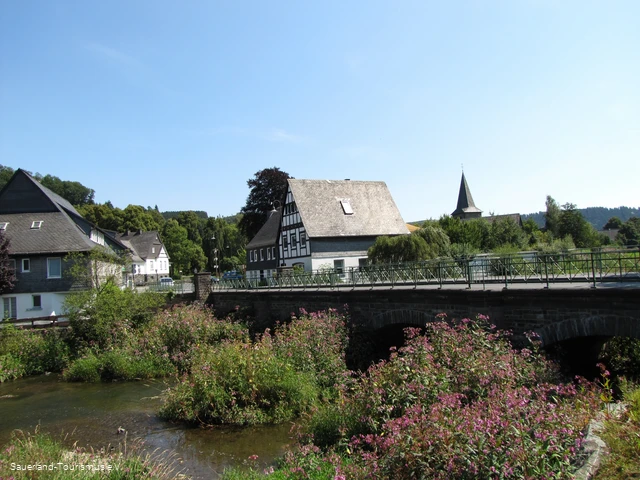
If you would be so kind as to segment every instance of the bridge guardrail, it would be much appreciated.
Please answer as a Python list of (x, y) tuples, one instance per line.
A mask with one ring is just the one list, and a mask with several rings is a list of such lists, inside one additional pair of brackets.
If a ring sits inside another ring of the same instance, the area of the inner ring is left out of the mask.
[(503, 284), (507, 288), (510, 284), (527, 283), (537, 283), (547, 287), (551, 284), (572, 282), (591, 283), (594, 288), (597, 282), (614, 281), (640, 281), (640, 248), (622, 250), (598, 250), (551, 253), (525, 252), (507, 255), (483, 254), (465, 258), (442, 258), (428, 261), (400, 264), (369, 265), (344, 269), (340, 272), (324, 270), (315, 272), (292, 273), (263, 280), (222, 280), (213, 288), (223, 290), (250, 289), (289, 289), (391, 286), (403, 286), (465, 284), (470, 287), (475, 284)]

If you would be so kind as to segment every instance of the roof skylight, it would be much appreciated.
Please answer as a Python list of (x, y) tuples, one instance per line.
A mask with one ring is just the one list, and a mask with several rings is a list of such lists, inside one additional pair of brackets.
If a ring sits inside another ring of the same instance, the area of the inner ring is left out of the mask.
[(345, 215), (351, 215), (354, 213), (352, 208), (350, 204), (350, 200), (348, 199), (341, 199), (340, 202)]
[(43, 223), (43, 221), (33, 221), (32, 226), (31, 224), (31, 229), (40, 229)]
[(9, 224), (9, 222), (0, 222), (0, 230), (6, 230)]

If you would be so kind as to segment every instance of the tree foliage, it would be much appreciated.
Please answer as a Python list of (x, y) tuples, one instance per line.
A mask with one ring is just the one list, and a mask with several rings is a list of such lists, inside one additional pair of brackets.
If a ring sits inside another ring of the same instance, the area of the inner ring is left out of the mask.
[(252, 239), (267, 220), (269, 211), (272, 210), (274, 202), (277, 201), (284, 203), (287, 189), (287, 179), (292, 178), (289, 174), (276, 167), (259, 170), (253, 178), (247, 181), (250, 191), (245, 205), (241, 210), (243, 216), (239, 223), (239, 227), (241, 231), (248, 239)]
[(619, 217), (613, 216), (607, 222), (603, 227), (603, 230), (619, 229), (623, 226), (623, 222)]
[(9, 292), (13, 289), (16, 280), (15, 271), (15, 267), (10, 261), (9, 256), (10, 240), (5, 236), (4, 231), (0, 230), (0, 295)]
[(626, 246), (636, 246), (636, 247), (640, 245), (640, 218), (631, 218), (624, 223), (620, 229), (616, 238), (619, 243)]
[(447, 256), (450, 254), (451, 245), (449, 237), (443, 229), (435, 222), (425, 222), (422, 228), (414, 233), (424, 239), (427, 245), (427, 251), (425, 259), (429, 259)]
[(383, 236), (377, 237), (375, 243), (368, 249), (368, 256), (371, 262), (375, 264), (386, 263), (392, 263), (413, 262), (427, 259), (429, 254), (429, 248), (424, 238), (420, 235), (414, 233), (410, 235), (404, 235), (393, 237)]
[(166, 222), (162, 231), (162, 236), (163, 242), (171, 259), (172, 266), (175, 272), (189, 273), (195, 270), (199, 271), (203, 270), (207, 262), (207, 259), (201, 246), (188, 239), (188, 231), (183, 227), (173, 218)]
[(560, 219), (560, 215), (561, 211), (559, 206), (555, 200), (551, 196), (547, 195), (545, 204), (546, 206), (546, 211), (544, 215), (545, 221), (545, 230), (551, 233), (554, 237), (559, 237)]
[(585, 248), (599, 246), (600, 242), (598, 234), (592, 225), (588, 223), (577, 209), (575, 204), (567, 203), (562, 206), (562, 210), (559, 217), (559, 221), (557, 229), (557, 237), (563, 237), (570, 236), (573, 240), (574, 244), (579, 248)]

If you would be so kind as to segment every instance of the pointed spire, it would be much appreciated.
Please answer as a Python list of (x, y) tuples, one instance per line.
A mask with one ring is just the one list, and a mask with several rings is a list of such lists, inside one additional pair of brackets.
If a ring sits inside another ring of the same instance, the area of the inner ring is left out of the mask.
[(462, 175), (456, 211), (455, 210), (451, 215), (455, 217), (459, 217), (463, 219), (470, 218), (476, 218), (481, 216), (482, 211), (476, 207), (463, 171)]

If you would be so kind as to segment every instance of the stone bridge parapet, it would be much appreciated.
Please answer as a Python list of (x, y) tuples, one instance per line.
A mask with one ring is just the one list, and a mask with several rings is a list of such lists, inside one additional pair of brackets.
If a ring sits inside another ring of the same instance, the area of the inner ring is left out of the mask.
[(225, 314), (239, 306), (252, 308), (258, 325), (270, 326), (273, 322), (285, 320), (302, 308), (308, 311), (316, 311), (331, 308), (341, 309), (347, 304), (352, 322), (374, 330), (393, 325), (413, 325), (420, 326), (435, 319), (436, 314), (444, 312), (451, 318), (472, 318), (479, 313), (487, 315), (498, 328), (513, 331), (517, 336), (529, 331), (538, 332), (544, 345), (582, 336), (627, 336), (640, 338), (640, 288), (609, 288), (523, 289), (511, 288), (507, 290), (435, 289), (375, 289), (299, 291), (216, 291), (210, 295), (208, 301), (219, 314)]

